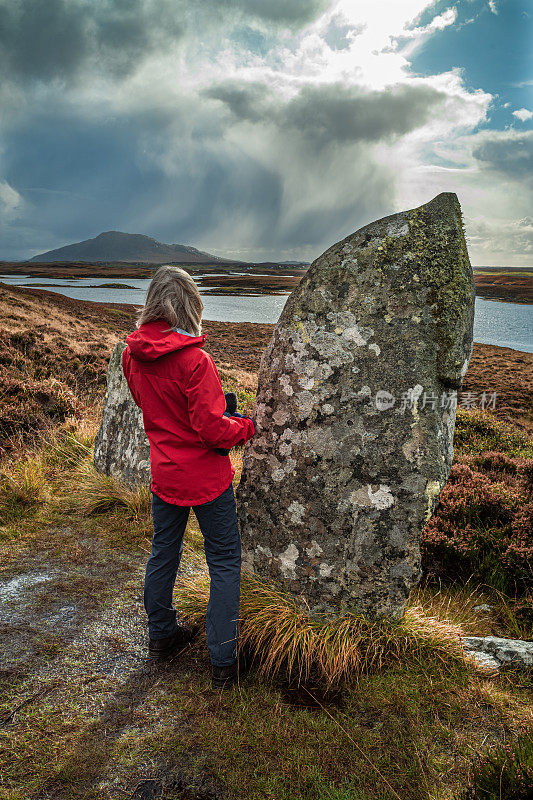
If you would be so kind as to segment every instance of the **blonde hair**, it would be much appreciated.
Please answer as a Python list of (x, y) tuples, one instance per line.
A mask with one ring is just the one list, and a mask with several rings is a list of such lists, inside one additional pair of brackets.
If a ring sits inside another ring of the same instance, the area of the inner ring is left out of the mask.
[(163, 319), (170, 325), (169, 329), (178, 328), (194, 335), (200, 335), (203, 304), (195, 282), (187, 272), (177, 267), (169, 266), (163, 266), (158, 268), (150, 283), (147, 293), (145, 304), (138, 315), (137, 328), (148, 322)]

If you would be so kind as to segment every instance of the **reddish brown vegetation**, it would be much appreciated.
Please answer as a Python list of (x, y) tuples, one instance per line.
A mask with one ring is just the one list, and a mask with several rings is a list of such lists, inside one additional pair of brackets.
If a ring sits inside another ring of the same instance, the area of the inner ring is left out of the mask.
[(449, 479), (440, 496), (437, 509), (425, 528), (422, 544), (424, 570), (427, 574), (448, 579), (468, 579), (471, 575), (511, 595), (524, 595), (533, 585), (533, 459), (511, 457), (500, 451), (494, 452), (486, 451), (476, 455), (458, 455), (453, 466)]
[(56, 378), (48, 376), (46, 365), (31, 367), (31, 351), (36, 348), (35, 335), (27, 332), (20, 334), (0, 334), (0, 437), (5, 447), (6, 438), (41, 427), (44, 421), (61, 421), (74, 412), (77, 404), (76, 397), (67, 384)]
[(74, 301), (58, 294), (3, 286), (0, 290), (0, 312), (2, 320), (0, 331), (0, 446), (5, 449), (10, 447), (10, 440), (40, 429), (64, 418), (80, 409), (84, 399), (94, 397), (95, 392), (102, 393), (109, 355), (114, 344), (120, 337), (121, 328), (129, 327), (131, 314), (111, 310), (103, 316), (102, 310), (89, 303)]
[(533, 277), (531, 271), (527, 270), (505, 271), (500, 272), (494, 271), (474, 272), (476, 293), (479, 297), (490, 299), (529, 303), (533, 303)]
[(267, 275), (257, 275), (249, 274), (241, 276), (206, 276), (201, 278), (201, 285), (216, 287), (226, 290), (236, 289), (245, 294), (247, 290), (262, 291), (272, 291), (276, 292), (285, 291), (292, 291), (301, 281), (302, 275), (287, 274), (279, 275), (271, 274)]
[[(130, 278), (152, 277), (159, 264), (133, 264), (125, 262), (97, 262), (93, 263), (72, 261), (68, 262), (5, 262), (0, 262), (0, 274), (21, 275), (29, 275), (33, 277), (52, 278), (80, 278), (84, 277), (105, 278), (115, 277)], [(182, 263), (178, 264), (193, 274), (208, 274), (214, 272), (218, 274), (229, 270), (233, 271), (240, 270), (246, 271), (252, 279), (259, 277), (253, 273), (258, 272), (262, 274), (267, 273), (275, 280), (281, 278), (280, 271), (285, 276), (298, 276), (296, 283), (300, 280), (306, 269), (302, 268), (280, 266), (270, 263), (254, 265), (247, 265), (240, 262), (219, 264), (200, 263), (190, 264)], [(297, 284), (291, 283), (290, 289)], [(235, 285), (233, 279), (231, 283)]]
[(502, 347), (475, 343), (469, 367), (463, 383), (462, 392), (478, 393), (478, 399), (482, 392), (497, 392), (495, 409), (491, 412), (498, 418), (512, 423), (531, 433), (533, 432), (533, 354)]

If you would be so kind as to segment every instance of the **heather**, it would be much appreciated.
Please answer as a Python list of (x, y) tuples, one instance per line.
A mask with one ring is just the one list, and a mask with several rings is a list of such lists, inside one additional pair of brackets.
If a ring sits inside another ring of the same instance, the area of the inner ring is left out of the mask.
[(427, 576), (447, 580), (473, 580), (487, 584), (509, 595), (525, 598), (533, 587), (533, 456), (531, 442), (519, 431), (484, 414), (462, 413), (459, 418), (456, 454), (448, 482), (441, 493), (435, 512), (425, 528), (422, 543), (423, 567)]
[(527, 732), (518, 737), (517, 741), (497, 748), (492, 752), (485, 755), (474, 764), (468, 786), (461, 800), (530, 800), (533, 783), (533, 733)]

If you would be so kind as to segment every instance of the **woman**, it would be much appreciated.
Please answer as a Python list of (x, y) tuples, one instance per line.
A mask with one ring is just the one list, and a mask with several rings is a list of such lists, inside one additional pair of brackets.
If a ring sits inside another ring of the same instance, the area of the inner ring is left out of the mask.
[(227, 688), (238, 679), (237, 641), (240, 584), (241, 550), (232, 480), (235, 472), (228, 454), (229, 448), (249, 440), (256, 431), (251, 418), (225, 416), (226, 402), (219, 375), (212, 359), (202, 348), (207, 336), (201, 333), (202, 302), (193, 278), (179, 268), (166, 266), (158, 269), (149, 286), (145, 305), (139, 315), (137, 330), (127, 337), (122, 359), (123, 370), (134, 400), (142, 410), (145, 430), (150, 443), (152, 510), (154, 529), (151, 554), (146, 571), (144, 597), (149, 629), (149, 657), (166, 658), (192, 638), (191, 631), (177, 624), (172, 594), (183, 546), (183, 538), (191, 506), (202, 530), (210, 578), (210, 596), (206, 619), (207, 641), (212, 667), (212, 679), (214, 687)]

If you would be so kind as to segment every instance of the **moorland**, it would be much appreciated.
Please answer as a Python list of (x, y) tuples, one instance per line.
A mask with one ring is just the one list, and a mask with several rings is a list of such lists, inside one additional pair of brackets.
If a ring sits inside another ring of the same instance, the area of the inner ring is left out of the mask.
[[(454, 643), (467, 633), (533, 640), (532, 594), (533, 354), (476, 343), (463, 388), (464, 392), (498, 391), (495, 408), (461, 408), (457, 414), (454, 467), (422, 541), (424, 577), (409, 599), (408, 614), (431, 633), (415, 642), (407, 630), (399, 651), (384, 637), (371, 641), (373, 660), (354, 644), (355, 673), (347, 684), (329, 686), (312, 678), (302, 681), (290, 673), (264, 674), (257, 667), (237, 691), (222, 694), (211, 689), (208, 657), (203, 634), (163, 667), (147, 663), (142, 581), (151, 538), (150, 496), (146, 486), (132, 489), (94, 471), (92, 448), (101, 413), (108, 357), (116, 343), (135, 328), (133, 307), (77, 301), (52, 292), (0, 285), (0, 624), (3, 646), (0, 656), (0, 798), (4, 800), (131, 799), (274, 800), (526, 800), (526, 777), (533, 775), (533, 684), (530, 676), (513, 667), (492, 674), (458, 658)], [(251, 411), (260, 356), (271, 335), (272, 325), (206, 322), (208, 348), (217, 363), (225, 389), (237, 391), (241, 410)], [(191, 517), (176, 598), (179, 609), (187, 581), (205, 579), (202, 538)], [(242, 452), (231, 453), (239, 476)]]

